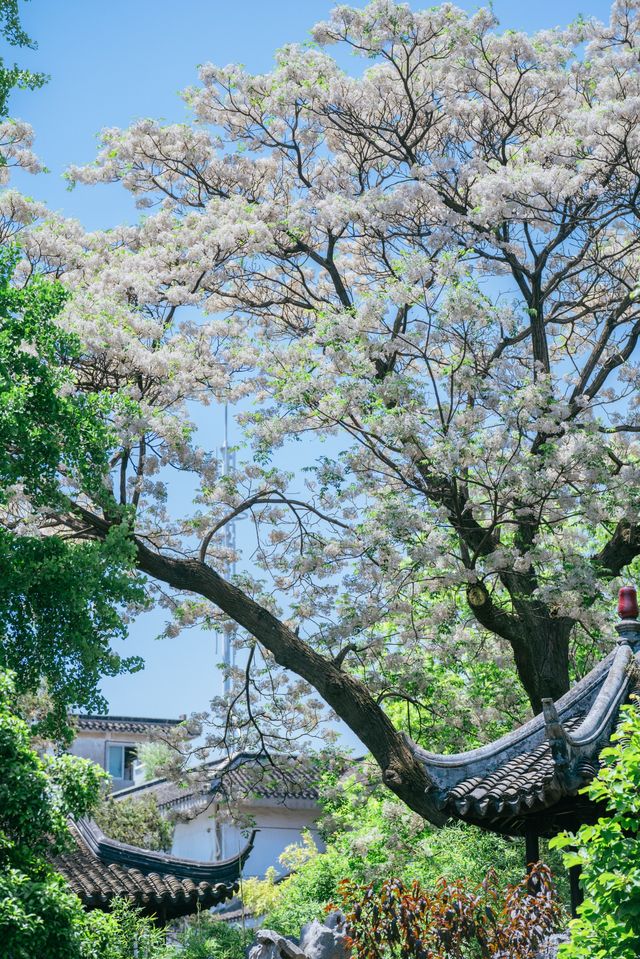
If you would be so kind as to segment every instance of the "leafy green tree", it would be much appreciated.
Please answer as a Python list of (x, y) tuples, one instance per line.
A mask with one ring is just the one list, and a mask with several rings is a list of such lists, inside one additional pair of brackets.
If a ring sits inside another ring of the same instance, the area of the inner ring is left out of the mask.
[(464, 875), (473, 884), (482, 881), (490, 865), (499, 864), (499, 881), (504, 885), (518, 881), (521, 876), (524, 857), (521, 842), (478, 830), (460, 823), (440, 829), (435, 828), (392, 797), (374, 776), (375, 766), (363, 763), (357, 774), (346, 780), (327, 775), (323, 779), (322, 798), (325, 813), (321, 825), (330, 853), (340, 856), (346, 868), (341, 878), (348, 878), (357, 883), (379, 885), (392, 876), (409, 884), (416, 879), (428, 887), (442, 877), (452, 880)]
[(105, 834), (116, 840), (148, 849), (162, 851), (170, 851), (174, 832), (174, 823), (163, 816), (160, 811), (155, 796), (150, 795), (139, 799), (132, 798), (117, 800), (110, 796), (105, 797), (94, 813), (94, 818)]
[(609, 814), (593, 825), (583, 825), (576, 835), (564, 834), (551, 841), (553, 845), (566, 850), (565, 861), (567, 866), (580, 866), (585, 899), (571, 925), (571, 942), (560, 949), (561, 959), (636, 959), (640, 952), (640, 710), (637, 699), (634, 704), (623, 707), (623, 717), (613, 738), (613, 745), (601, 752), (602, 767), (594, 780), (585, 790), (592, 800), (606, 804)]
[[(574, 671), (605, 646), (617, 580), (640, 556), (637, 340), (640, 331), (637, 100), (640, 18), (637, 0), (615, 2), (609, 24), (585, 22), (533, 35), (499, 30), (489, 10), (468, 14), (447, 4), (422, 10), (390, 1), (339, 7), (313, 30), (314, 48), (291, 44), (277, 52), (273, 71), (256, 76), (239, 65), (206, 65), (185, 95), (196, 117), (192, 126), (140, 120), (126, 130), (105, 130), (97, 162), (68, 171), (71, 183), (120, 183), (147, 213), (135, 227), (84, 235), (58, 217), (23, 232), (35, 269), (43, 268), (42, 234), (56, 237), (44, 268), (64, 274), (78, 294), (73, 320), (86, 345), (85, 383), (125, 383), (146, 414), (121, 426), (122, 500), (134, 503), (138, 567), (164, 588), (176, 590), (174, 631), (197, 623), (230, 629), (242, 650), (230, 701), (214, 700), (211, 750), (277, 749), (284, 722), (289, 736), (316, 733), (322, 712), (307, 686), (349, 726), (376, 758), (389, 789), (414, 810), (437, 820), (424, 763), (390, 716), (389, 702), (421, 701), (425, 653), (452, 664), (462, 643), (517, 675), (532, 710), (568, 691)], [(197, 411), (223, 400), (237, 410), (239, 455), (233, 469), (224, 470), (193, 424)], [(257, 576), (246, 567), (229, 583), (228, 523), (242, 514), (252, 518)], [(165, 464), (176, 466), (179, 492), (194, 490), (179, 519), (165, 510), (171, 475)], [(85, 497), (83, 516), (103, 536), (110, 520)], [(367, 69), (345, 70), (349, 50), (363, 57)], [(495, 689), (502, 677), (485, 672), (481, 683)], [(427, 689), (426, 708), (438, 702)]]
[(349, 859), (335, 848), (329, 848), (326, 853), (321, 853), (311, 858), (300, 869), (279, 885), (281, 892), (279, 899), (264, 920), (264, 925), (279, 932), (285, 936), (298, 937), (302, 926), (313, 919), (321, 919), (326, 913), (326, 907), (336, 897), (338, 888), (342, 879), (349, 875)]
[(108, 418), (120, 400), (103, 393), (85, 394), (76, 388), (70, 364), (80, 351), (79, 341), (56, 324), (67, 295), (60, 284), (36, 277), (21, 289), (12, 282), (20, 250), (7, 246), (0, 250), (0, 557), (3, 573), (0, 585), (0, 667), (14, 669), (19, 693), (36, 693), (44, 684), (53, 706), (41, 730), (59, 738), (69, 737), (66, 714), (74, 706), (99, 711), (107, 706), (97, 687), (101, 678), (142, 667), (138, 657), (121, 658), (110, 645), (127, 634), (122, 615), (124, 605), (139, 606), (145, 602), (141, 580), (130, 574), (134, 551), (127, 537), (123, 514), (106, 541), (71, 541), (51, 523), (47, 535), (33, 532), (33, 517), (46, 518), (52, 509), (67, 510), (69, 490), (91, 488), (106, 506), (113, 500), (106, 484), (111, 436)]
[(88, 394), (76, 389), (70, 366), (72, 360), (80, 355), (81, 345), (77, 337), (64, 331), (56, 322), (69, 295), (60, 283), (35, 276), (23, 287), (14, 282), (16, 267), (21, 255), (19, 247), (10, 245), (0, 248), (0, 492), (3, 504), (7, 502), (7, 489), (21, 485), (32, 506), (65, 506), (65, 498), (60, 484), (63, 477), (105, 500), (104, 476), (108, 468), (108, 445), (110, 436), (106, 418), (112, 402), (106, 393), (96, 392)]
[(44, 539), (15, 535), (9, 530), (0, 528), (0, 558), (3, 574), (0, 584), (0, 666), (16, 670), (16, 682), (20, 693), (36, 692), (45, 684), (51, 708), (38, 725), (40, 733), (67, 740), (71, 735), (67, 721), (68, 708), (78, 707), (97, 712), (105, 711), (106, 702), (98, 690), (101, 678), (139, 669), (143, 662), (137, 657), (122, 657), (112, 649), (111, 642), (126, 637), (126, 626), (121, 616), (122, 602), (141, 599), (141, 585), (129, 575), (121, 537), (112, 537), (109, 542), (72, 544), (54, 536)]
[(404, 677), (401, 670), (387, 669), (387, 677), (391, 691), (384, 708), (398, 729), (404, 730), (415, 741), (427, 749), (445, 752), (455, 752), (473, 748), (500, 737), (527, 718), (528, 703), (512, 666), (489, 641), (473, 643), (468, 632), (463, 641), (450, 640), (456, 654), (446, 658), (425, 650), (421, 669), (411, 678)]
[(167, 768), (174, 762), (176, 758), (175, 751), (166, 743), (162, 741), (152, 741), (147, 743), (141, 743), (137, 748), (137, 758), (143, 766), (144, 781), (147, 782), (158, 777), (165, 776)]
[[(36, 89), (42, 87), (47, 80), (47, 76), (42, 73), (36, 73), (20, 67), (16, 64), (9, 65), (4, 57), (0, 56), (0, 118), (8, 115), (8, 102), (10, 94), (14, 89)], [(37, 49), (37, 44), (28, 35), (21, 26), (18, 5), (18, 0), (0, 0), (0, 34), (10, 46)]]
[(178, 952), (166, 946), (163, 932), (126, 902), (115, 900), (110, 914), (84, 911), (79, 898), (69, 890), (65, 882), (50, 863), (52, 857), (69, 849), (71, 842), (67, 825), (68, 817), (78, 818), (92, 813), (99, 801), (100, 793), (107, 781), (107, 774), (92, 762), (70, 755), (40, 757), (33, 746), (31, 730), (16, 712), (17, 695), (11, 673), (0, 671), (0, 959), (177, 959)]
[[(346, 780), (327, 775), (323, 780), (322, 797), (325, 814), (320, 826), (327, 844), (326, 851), (320, 853), (310, 837), (306, 837), (302, 845), (287, 847), (279, 862), (292, 875), (276, 883), (274, 874), (263, 880), (247, 880), (242, 885), (242, 897), (246, 908), (256, 915), (265, 915), (264, 924), (287, 936), (297, 936), (303, 923), (323, 916), (329, 903), (339, 898), (340, 883), (346, 882), (379, 890), (391, 877), (409, 888), (417, 881), (426, 889), (433, 890), (445, 883), (457, 883), (461, 876), (469, 886), (480, 886), (492, 868), (496, 887), (505, 888), (522, 882), (524, 851), (522, 842), (482, 831), (460, 823), (440, 829), (434, 828), (389, 795), (381, 784), (367, 781), (367, 767), (363, 764), (358, 775)], [(544, 858), (552, 865), (561, 901), (568, 902), (569, 891), (560, 853), (543, 849)]]
[(278, 870), (273, 866), (269, 866), (266, 871), (264, 878), (251, 877), (242, 880), (240, 894), (244, 908), (253, 915), (258, 917), (269, 914), (275, 909), (279, 907), (282, 896), (282, 883), (278, 883)]
[(15, 713), (15, 689), (10, 673), (0, 673), (0, 942), (4, 951), (0, 955), (14, 959), (34, 959), (37, 955), (50, 959), (79, 959), (82, 954), (82, 930), (84, 916), (79, 899), (68, 890), (63, 880), (47, 862), (48, 857), (64, 850), (69, 840), (66, 822), (68, 816), (77, 817), (88, 814), (98, 800), (100, 787), (105, 774), (94, 764), (70, 755), (40, 758), (32, 747), (29, 727)]

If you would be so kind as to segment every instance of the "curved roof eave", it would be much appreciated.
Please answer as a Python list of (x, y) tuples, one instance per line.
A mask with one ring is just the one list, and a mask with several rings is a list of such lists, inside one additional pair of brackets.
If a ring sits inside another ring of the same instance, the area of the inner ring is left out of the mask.
[[(554, 704), (559, 725), (578, 716), (583, 719), (579, 726), (564, 734), (568, 743), (583, 752), (609, 731), (618, 709), (628, 693), (630, 681), (630, 665), (637, 660), (628, 644), (622, 643)], [(450, 755), (431, 753), (412, 741), (409, 746), (425, 767), (436, 788), (448, 791), (458, 783), (480, 775), (486, 776), (516, 756), (534, 749), (550, 737), (547, 728), (549, 720), (543, 711), (517, 729), (493, 742), (469, 751)]]
[(148, 850), (108, 838), (93, 820), (82, 819), (76, 822), (76, 827), (83, 841), (94, 855), (103, 862), (136, 869), (145, 874), (155, 873), (172, 875), (190, 879), (196, 882), (218, 883), (223, 882), (232, 882), (240, 878), (243, 867), (253, 848), (257, 831), (253, 830), (247, 844), (236, 856), (216, 862), (185, 859), (165, 853)]

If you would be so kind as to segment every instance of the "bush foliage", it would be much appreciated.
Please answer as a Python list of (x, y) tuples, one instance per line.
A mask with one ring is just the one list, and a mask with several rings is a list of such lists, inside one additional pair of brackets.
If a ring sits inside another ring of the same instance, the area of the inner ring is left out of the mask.
[(612, 739), (612, 745), (600, 754), (602, 766), (598, 775), (585, 790), (593, 801), (606, 803), (610, 815), (600, 818), (595, 825), (583, 825), (576, 835), (564, 834), (552, 841), (555, 846), (567, 850), (565, 856), (566, 866), (581, 866), (581, 882), (586, 898), (578, 910), (578, 917), (570, 924), (571, 940), (560, 952), (561, 959), (636, 959), (640, 954), (640, 710), (637, 698), (634, 703), (622, 708), (623, 717)]
[(430, 890), (415, 882), (409, 888), (399, 881), (386, 881), (378, 892), (372, 887), (364, 888), (347, 881), (340, 885), (341, 905), (346, 914), (355, 959), (470, 959), (477, 956), (483, 959), (500, 956), (511, 959), (533, 959), (542, 942), (556, 928), (561, 913), (549, 868), (539, 862), (525, 879), (503, 890), (494, 871), (490, 871), (480, 885), (473, 887), (463, 878), (453, 882), (440, 878)]
[(79, 899), (70, 893), (63, 880), (49, 864), (48, 858), (64, 850), (68, 841), (67, 816), (85, 816), (96, 804), (105, 774), (94, 764), (74, 756), (40, 758), (32, 747), (29, 727), (15, 714), (15, 687), (10, 674), (0, 672), (0, 942), (4, 951), (1, 955), (17, 959), (33, 959), (40, 956), (50, 959), (84, 959), (82, 930), (85, 918)]
[(175, 824), (161, 814), (155, 796), (149, 795), (141, 798), (116, 800), (111, 796), (105, 797), (94, 813), (94, 819), (107, 836), (113, 839), (148, 849), (167, 852), (171, 849)]

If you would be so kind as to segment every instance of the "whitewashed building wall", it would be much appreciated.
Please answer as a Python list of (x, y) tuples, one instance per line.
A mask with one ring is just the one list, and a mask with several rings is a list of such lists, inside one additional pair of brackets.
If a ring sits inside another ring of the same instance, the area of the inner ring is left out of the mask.
[[(272, 802), (258, 799), (251, 804), (242, 805), (242, 815), (251, 817), (257, 830), (253, 849), (245, 865), (245, 876), (264, 877), (269, 867), (274, 867), (281, 875), (286, 871), (279, 863), (279, 857), (288, 845), (302, 842), (302, 833), (308, 830), (320, 850), (325, 848), (315, 825), (319, 812), (318, 804), (310, 800), (297, 799), (284, 802)], [(244, 848), (248, 840), (248, 832), (243, 825), (229, 821), (227, 816), (212, 806), (189, 821), (177, 823), (171, 853), (177, 857), (204, 860), (214, 860), (231, 858)]]

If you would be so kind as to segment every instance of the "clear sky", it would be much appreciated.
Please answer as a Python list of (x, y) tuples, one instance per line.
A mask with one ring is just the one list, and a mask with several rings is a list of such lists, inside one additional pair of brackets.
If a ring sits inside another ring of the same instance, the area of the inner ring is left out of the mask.
[[(137, 216), (127, 196), (116, 187), (82, 187), (68, 193), (61, 175), (68, 164), (89, 162), (95, 156), (96, 134), (105, 126), (123, 126), (143, 116), (182, 122), (187, 114), (177, 91), (197, 81), (196, 66), (204, 62), (241, 62), (254, 73), (270, 70), (274, 50), (285, 43), (305, 41), (313, 23), (326, 18), (334, 4), (329, 0), (133, 0), (32, 0), (22, 5), (25, 29), (40, 43), (36, 53), (17, 51), (19, 63), (52, 75), (43, 91), (16, 94), (12, 100), (12, 113), (30, 122), (37, 132), (36, 151), (52, 172), (35, 177), (17, 177), (14, 185), (63, 214), (78, 218), (87, 229), (107, 227)], [(147, 664), (144, 673), (107, 681), (103, 686), (113, 714), (172, 716), (204, 708), (221, 686), (215, 665), (221, 659), (214, 636), (193, 630), (171, 640), (155, 640), (164, 620), (163, 614), (147, 614), (132, 626), (125, 652), (143, 656)], [(606, 0), (495, 0), (492, 6), (503, 28), (534, 30), (567, 23), (580, 14), (608, 20), (609, 4)], [(212, 446), (219, 446), (222, 423), (211, 423)], [(457, 5), (472, 11), (482, 4), (460, 0)], [(432, 0), (412, 1), (413, 9), (432, 5)]]

